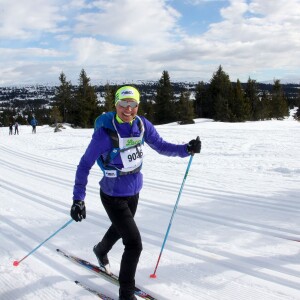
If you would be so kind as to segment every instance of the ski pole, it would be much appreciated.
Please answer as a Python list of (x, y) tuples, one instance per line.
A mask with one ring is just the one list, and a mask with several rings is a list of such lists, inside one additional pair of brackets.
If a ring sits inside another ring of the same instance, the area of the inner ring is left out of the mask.
[(53, 237), (60, 231), (67, 226), (74, 220), (72, 219), (71, 218), (68, 222), (61, 227), (45, 240), (36, 247), (20, 260), (18, 262), (17, 260), (13, 262), (13, 266), (17, 266), (25, 259), (32, 254), (39, 248), (47, 241)]
[[(156, 271), (158, 267), (159, 262), (168, 236), (172, 223), (180, 198), (186, 179), (187, 176), (193, 159), (193, 155), (194, 155), (193, 153), (190, 157), (189, 161), (181, 186), (173, 211), (165, 236), (161, 249), (157, 262), (155, 268), (154, 273), (150, 275), (150, 278), (156, 278)], [(199, 139), (199, 137), (196, 138)]]

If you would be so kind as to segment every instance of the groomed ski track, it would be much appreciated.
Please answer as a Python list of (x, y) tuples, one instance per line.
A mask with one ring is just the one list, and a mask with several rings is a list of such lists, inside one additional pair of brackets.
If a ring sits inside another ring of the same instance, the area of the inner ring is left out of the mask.
[[(238, 133), (233, 133), (228, 137), (237, 148), (230, 150), (237, 155), (239, 149), (244, 153), (220, 164), (217, 148), (218, 142), (211, 141), (215, 137), (206, 132), (208, 143), (212, 148), (195, 158), (188, 176), (164, 252), (157, 273), (157, 279), (148, 278), (154, 268), (186, 167), (187, 159), (163, 158), (148, 148), (143, 170), (144, 184), (136, 217), (142, 236), (144, 249), (141, 257), (136, 279), (138, 285), (159, 299), (244, 299), (285, 300), (300, 299), (300, 243), (292, 240), (300, 240), (299, 217), (300, 212), (299, 191), (296, 187), (299, 182), (300, 168), (281, 170), (270, 161), (265, 161), (262, 152), (256, 151), (255, 158), (251, 151), (263, 146), (260, 138), (254, 136), (249, 143), (238, 146)], [(95, 263), (92, 246), (99, 241), (110, 224), (99, 199), (99, 180), (101, 175), (96, 164), (92, 169), (89, 179), (86, 202), (87, 208), (87, 219), (81, 223), (72, 223), (25, 260), (17, 267), (12, 266), (13, 260), (20, 259), (70, 219), (69, 212), (76, 166), (91, 136), (91, 131), (69, 129), (61, 134), (52, 134), (53, 128), (39, 127), (36, 135), (31, 135), (31, 127), (21, 126), (20, 135), (8, 137), (2, 127), (0, 146), (1, 230), (0, 299), (96, 299), (93, 295), (73, 283), (75, 279), (85, 282), (108, 296), (117, 299), (118, 288), (66, 261), (56, 253), (55, 248), (60, 247)], [(120, 241), (109, 255), (113, 271), (117, 274), (123, 247)], [(186, 139), (183, 134), (177, 138), (171, 128), (161, 126), (161, 134), (168, 140), (178, 142)], [(287, 174), (285, 185), (286, 190), (276, 191), (276, 182), (272, 183), (274, 174), (280, 176)], [(258, 168), (262, 168), (262, 175), (250, 165), (253, 159), (259, 161)], [(215, 174), (218, 168), (208, 168), (209, 163), (219, 163), (219, 174)], [(237, 170), (249, 168), (248, 177)], [(281, 153), (269, 153), (275, 158)], [(276, 141), (285, 136), (283, 132)], [(49, 144), (44, 144), (45, 135)], [(235, 180), (234, 188), (229, 186)], [(227, 168), (223, 174), (222, 168)]]

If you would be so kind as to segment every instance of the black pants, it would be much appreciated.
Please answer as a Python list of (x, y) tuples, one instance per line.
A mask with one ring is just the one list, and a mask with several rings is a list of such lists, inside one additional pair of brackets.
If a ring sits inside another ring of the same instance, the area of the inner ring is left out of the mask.
[(125, 247), (121, 262), (119, 275), (120, 291), (120, 295), (125, 297), (133, 294), (135, 285), (135, 275), (137, 266), (142, 249), (142, 243), (140, 233), (134, 220), (134, 216), (138, 205), (139, 194), (128, 197), (114, 197), (107, 195), (100, 190), (100, 195), (102, 203), (112, 223), (112, 224), (97, 247), (103, 254), (107, 254), (116, 242), (121, 238)]

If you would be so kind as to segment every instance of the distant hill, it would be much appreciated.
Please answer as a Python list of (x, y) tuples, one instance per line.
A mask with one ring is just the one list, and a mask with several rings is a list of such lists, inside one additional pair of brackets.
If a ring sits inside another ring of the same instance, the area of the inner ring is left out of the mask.
[[(28, 104), (35, 106), (51, 104), (55, 96), (56, 86), (31, 85), (31, 86), (0, 87), (0, 102), (1, 106), (8, 106), (13, 102), (15, 106), (19, 107)], [(149, 100), (154, 98), (156, 94), (157, 82), (150, 81), (152, 82), (139, 82), (136, 86), (140, 89), (143, 100)], [(296, 98), (299, 94), (300, 84), (281, 84), (286, 95), (289, 100), (289, 102)], [(187, 89), (193, 94), (195, 91), (196, 83), (180, 82), (172, 83), (175, 95), (179, 95), (182, 90)], [(104, 95), (105, 85), (96, 85), (95, 88), (99, 101), (103, 100)], [(270, 92), (272, 91), (273, 84), (257, 83), (260, 90)], [(245, 87), (246, 83), (242, 83), (242, 86)]]

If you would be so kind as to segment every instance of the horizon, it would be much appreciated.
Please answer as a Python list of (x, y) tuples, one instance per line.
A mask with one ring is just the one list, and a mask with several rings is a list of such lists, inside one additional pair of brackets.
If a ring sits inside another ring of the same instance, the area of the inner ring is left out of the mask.
[[(3, 88), (8, 88), (29, 87), (56, 87), (60, 85), (59, 81), (56, 84), (52, 83), (30, 83), (16, 84), (6, 85), (4, 86), (0, 84), (0, 89)], [(105, 82), (101, 82), (93, 84), (90, 85), (93, 86), (105, 86), (106, 84), (119, 86), (127, 84), (141, 85), (151, 83), (155, 83), (159, 81), (159, 79), (157, 80), (137, 80), (141, 82), (134, 82), (128, 83), (128, 81), (122, 82), (109, 82), (111, 83)], [(199, 81), (178, 81), (170, 80), (171, 84), (178, 84), (182, 83), (189, 84), (195, 84), (195, 85), (199, 83)], [(263, 82), (256, 81), (257, 85), (258, 84), (272, 85), (276, 79), (271, 80), (273, 81), (261, 81)], [(300, 81), (298, 82), (284, 82), (280, 81), (280, 84), (285, 85), (299, 85), (300, 87)], [(241, 84), (247, 84), (247, 81), (240, 81)], [(71, 82), (72, 87), (73, 86), (78, 86), (78, 84), (74, 84)], [(210, 84), (209, 81), (204, 81), (205, 84)], [(234, 81), (230, 80), (231, 83), (236, 83), (236, 81)], [(256, 79), (250, 78), (254, 81)]]

